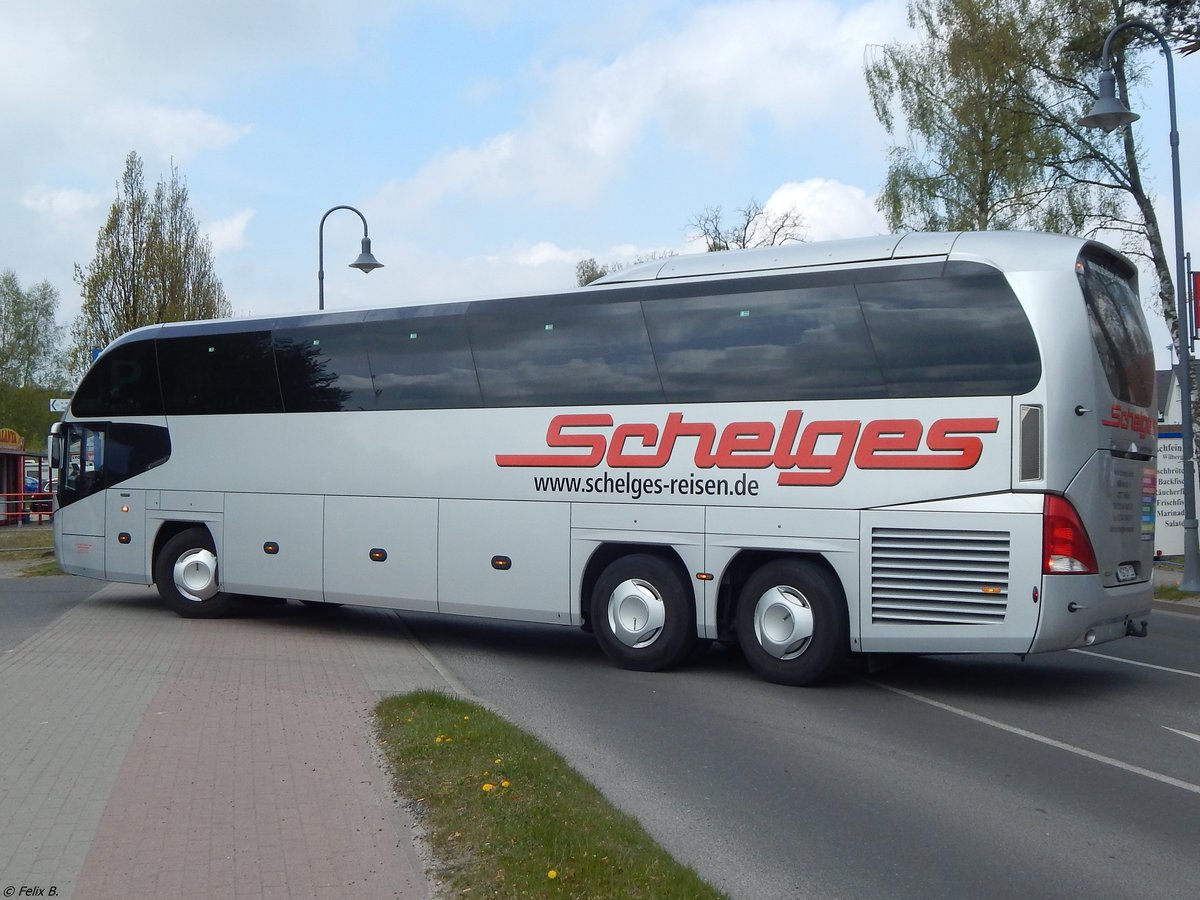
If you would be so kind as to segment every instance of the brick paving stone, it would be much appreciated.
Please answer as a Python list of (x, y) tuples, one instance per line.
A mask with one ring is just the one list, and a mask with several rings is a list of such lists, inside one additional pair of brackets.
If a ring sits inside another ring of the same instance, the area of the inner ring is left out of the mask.
[(216, 621), (183, 620), (165, 612), (149, 589), (112, 585), (0, 657), (0, 861), (0, 884), (55, 886), (59, 896), (90, 900), (154, 898), (426, 898), (432, 894), (407, 813), (393, 796), (375, 744), (370, 713), (380, 694), (447, 685), (388, 610), (353, 610), (327, 614), (290, 605)]

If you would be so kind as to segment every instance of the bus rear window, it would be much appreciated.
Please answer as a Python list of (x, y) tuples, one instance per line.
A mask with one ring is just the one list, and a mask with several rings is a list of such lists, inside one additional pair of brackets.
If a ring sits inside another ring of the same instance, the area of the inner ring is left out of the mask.
[(1087, 309), (1091, 334), (1114, 398), (1137, 406), (1148, 407), (1154, 403), (1155, 370), (1152, 346), (1137, 294), (1134, 274), (1114, 259), (1096, 252), (1085, 251), (1081, 256), (1077, 269)]

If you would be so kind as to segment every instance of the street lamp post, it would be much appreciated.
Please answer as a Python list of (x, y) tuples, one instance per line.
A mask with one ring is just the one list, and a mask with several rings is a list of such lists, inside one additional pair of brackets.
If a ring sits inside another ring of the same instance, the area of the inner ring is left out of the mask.
[(325, 212), (320, 221), (319, 232), (319, 269), (318, 273), (319, 295), (319, 309), (324, 310), (323, 232), (326, 218), (333, 212), (342, 209), (351, 211), (358, 215), (363, 224), (364, 233), (361, 244), (361, 252), (357, 259), (348, 265), (368, 274), (375, 269), (383, 267), (383, 264), (377, 261), (371, 251), (371, 243), (368, 234), (367, 221), (361, 212), (353, 207), (345, 205), (338, 205)]
[[(1119, 24), (1110, 31), (1104, 42), (1097, 100), (1090, 113), (1078, 121), (1083, 126), (1100, 128), (1108, 132), (1136, 121), (1140, 116), (1130, 111), (1116, 96), (1110, 53), (1112, 41), (1122, 31), (1133, 28), (1147, 32), (1157, 39), (1167, 62), (1174, 213), (1176, 304), (1177, 317), (1186, 317), (1187, 303), (1179, 148), (1173, 64), (1170, 45), (1162, 34), (1144, 22), (1133, 20)], [(1175, 336), (1179, 368), (1181, 405), (1184, 511), (1184, 571), (1180, 588), (1189, 592), (1200, 592), (1200, 541), (1197, 534), (1196, 500), (1192, 403), (1192, 359), (1185, 325), (1180, 323)]]

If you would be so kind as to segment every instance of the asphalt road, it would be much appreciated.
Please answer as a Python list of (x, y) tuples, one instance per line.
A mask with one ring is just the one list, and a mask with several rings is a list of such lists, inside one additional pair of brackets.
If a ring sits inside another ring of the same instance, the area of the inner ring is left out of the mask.
[(448, 673), (489, 705), (551, 744), (625, 810), (637, 816), (669, 851), (735, 898), (963, 898), (968, 897), (1195, 898), (1200, 874), (1200, 617), (1156, 612), (1149, 638), (1029, 658), (975, 656), (918, 658), (871, 676), (863, 671), (817, 689), (783, 688), (758, 681), (735, 652), (719, 649), (685, 671), (654, 674), (625, 672), (609, 666), (587, 635), (558, 629), (405, 616), (407, 624)]

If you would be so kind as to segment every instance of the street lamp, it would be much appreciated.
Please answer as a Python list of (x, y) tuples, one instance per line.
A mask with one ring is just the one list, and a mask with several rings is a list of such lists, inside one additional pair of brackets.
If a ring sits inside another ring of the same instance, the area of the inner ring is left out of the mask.
[(371, 251), (371, 246), (366, 219), (360, 211), (350, 206), (341, 205), (330, 208), (321, 218), (319, 229), (319, 269), (318, 273), (319, 293), (319, 309), (324, 310), (323, 232), (323, 228), (326, 219), (333, 211), (341, 209), (353, 211), (363, 222), (364, 233), (361, 244), (361, 252), (355, 261), (349, 264), (350, 267), (358, 269), (367, 275), (375, 269), (383, 267), (383, 264), (377, 261)]
[[(1179, 149), (1173, 64), (1170, 45), (1162, 34), (1144, 22), (1133, 20), (1119, 24), (1110, 31), (1104, 42), (1098, 89), (1099, 97), (1091, 112), (1078, 121), (1081, 126), (1102, 128), (1106, 133), (1135, 121), (1140, 117), (1128, 109), (1116, 96), (1110, 49), (1114, 37), (1125, 29), (1138, 28), (1156, 37), (1166, 59), (1169, 98), (1170, 136), (1174, 209), (1176, 312), (1179, 317), (1186, 316), (1187, 304)], [(1194, 452), (1195, 443), (1192, 420), (1192, 359), (1185, 321), (1176, 330), (1181, 405), (1184, 511), (1184, 571), (1180, 589), (1189, 592), (1200, 592), (1200, 544), (1197, 533)]]

